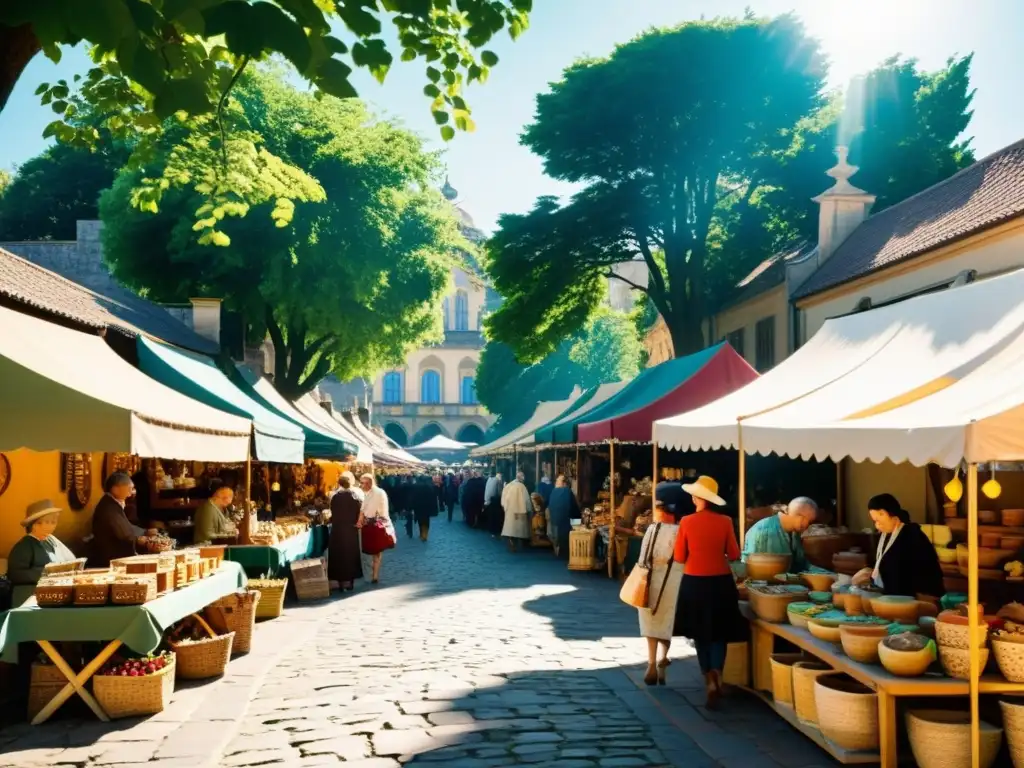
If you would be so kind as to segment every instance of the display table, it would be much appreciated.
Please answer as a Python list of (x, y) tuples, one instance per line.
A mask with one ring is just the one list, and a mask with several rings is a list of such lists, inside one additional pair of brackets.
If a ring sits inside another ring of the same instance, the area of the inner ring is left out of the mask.
[[(896, 698), (904, 697), (969, 696), (969, 681), (949, 678), (939, 672), (917, 677), (901, 677), (891, 674), (881, 666), (857, 662), (844, 654), (839, 647), (814, 637), (805, 629), (788, 624), (774, 624), (757, 618), (746, 602), (740, 602), (741, 613), (751, 622), (752, 689), (760, 695), (769, 694), (768, 700), (780, 714), (830, 752), (839, 761), (845, 763), (879, 763), (882, 768), (894, 768), (898, 763)], [(827, 742), (817, 729), (797, 722), (791, 708), (774, 704), (770, 697), (772, 682), (770, 657), (774, 652), (774, 638), (781, 638), (875, 691), (878, 699), (880, 749), (878, 753), (849, 752)], [(980, 692), (985, 693), (1020, 693), (1022, 685), (1010, 683), (998, 675), (985, 675), (980, 682)]]
[(307, 532), (290, 538), (275, 545), (229, 545), (225, 552), (225, 559), (240, 564), (249, 577), (284, 578), (290, 571), (290, 564), (295, 561), (322, 556), (327, 551), (330, 535), (330, 526), (326, 525), (311, 526)]
[[(150, 653), (157, 649), (167, 628), (184, 617), (196, 613), (217, 600), (245, 586), (246, 579), (240, 564), (224, 562), (214, 575), (141, 605), (133, 606), (55, 607), (40, 608), (34, 605), (15, 608), (0, 617), (0, 659), (9, 663), (18, 663), (18, 644), (25, 642), (36, 642), (69, 682), (33, 719), (32, 724), (44, 723), (74, 692), (78, 694), (101, 720), (109, 719), (84, 685), (123, 644), (139, 655)], [(53, 646), (52, 642), (90, 642), (109, 641), (102, 651), (79, 672), (75, 673)]]

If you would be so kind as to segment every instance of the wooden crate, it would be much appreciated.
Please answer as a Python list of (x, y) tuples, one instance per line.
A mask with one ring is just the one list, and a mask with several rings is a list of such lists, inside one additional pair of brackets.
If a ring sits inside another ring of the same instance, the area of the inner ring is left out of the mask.
[(306, 560), (296, 561), (291, 564), (292, 579), (295, 586), (296, 596), (300, 601), (324, 599), (330, 596), (330, 588), (325, 565), (322, 559), (316, 558)]
[(569, 570), (594, 570), (597, 566), (596, 544), (598, 535), (597, 529), (582, 529), (571, 531), (569, 537)]

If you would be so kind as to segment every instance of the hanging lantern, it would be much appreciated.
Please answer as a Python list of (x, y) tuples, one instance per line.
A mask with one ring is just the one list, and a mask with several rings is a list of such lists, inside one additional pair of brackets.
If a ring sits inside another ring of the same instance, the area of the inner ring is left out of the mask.
[(991, 478), (982, 485), (981, 491), (988, 499), (996, 499), (1001, 493), (1001, 485), (995, 478), (995, 470), (993, 465)]
[(947, 498), (953, 502), (959, 502), (963, 495), (963, 485), (959, 477), (958, 469), (955, 473), (954, 478), (944, 486), (944, 492)]
[(280, 483), (275, 481), (271, 485), (271, 491), (274, 492), (279, 492), (281, 488)]

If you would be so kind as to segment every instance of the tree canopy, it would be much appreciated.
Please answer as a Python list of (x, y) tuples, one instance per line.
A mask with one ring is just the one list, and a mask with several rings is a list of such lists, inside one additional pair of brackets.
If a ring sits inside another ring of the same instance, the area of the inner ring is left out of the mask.
[(151, 168), (124, 171), (100, 201), (105, 256), (117, 278), (159, 302), (179, 302), (201, 295), (223, 296), (229, 308), (241, 311), (256, 339), (268, 332), (275, 346), (275, 385), (287, 397), (304, 393), (331, 371), (344, 380), (399, 363), (409, 348), (440, 335), (439, 305), (459, 249), (470, 247), (461, 236), (455, 212), (434, 188), (439, 163), (413, 134), (372, 117), (358, 100), (316, 99), (287, 85), (271, 73), (244, 75), (231, 104), (233, 115), (258, 152), (272, 153), (289, 166), (308, 169), (296, 183), (309, 188), (306, 200), (297, 202), (284, 227), (275, 221), (270, 200), (252, 204), (262, 215), (233, 218), (223, 215), (222, 228), (229, 241), (223, 248), (208, 249), (195, 240), (192, 212), (216, 218), (201, 194), (185, 187), (168, 189), (157, 212), (132, 204), (144, 175), (155, 177), (172, 165), (175, 173), (191, 173), (191, 135), (185, 126), (176, 134), (168, 133)]
[(811, 198), (824, 190), (838, 139), (851, 145), (851, 161), (863, 168), (855, 183), (878, 196), (877, 211), (937, 182), (974, 160), (967, 143), (960, 138), (971, 118), (970, 56), (952, 60), (936, 73), (921, 72), (915, 62), (892, 58), (857, 82), (848, 101), (824, 91), (826, 69), (817, 45), (792, 16), (760, 20), (749, 16), (741, 20), (702, 21), (650, 32), (616, 49), (609, 57), (576, 62), (537, 101), (536, 115), (521, 140), (540, 157), (549, 176), (586, 185), (567, 204), (542, 196), (529, 213), (504, 215), (488, 247), (487, 268), (505, 303), (488, 321), (492, 338), (509, 344), (524, 362), (540, 359), (582, 324), (601, 302), (601, 283), (616, 262), (643, 258), (650, 276), (646, 284), (635, 286), (666, 323), (677, 354), (688, 354), (716, 340), (704, 338), (702, 323), (733, 292), (737, 282), (768, 256), (816, 234), (818, 212)]
[(489, 341), (482, 353), (476, 376), (476, 390), (480, 402), (499, 419), (493, 428), (495, 434), (504, 433), (524, 422), (533, 412), (536, 402), (544, 400), (558, 400), (568, 397), (576, 385), (584, 389), (603, 383), (629, 379), (637, 375), (642, 348), (634, 320), (630, 315), (601, 307), (579, 329), (539, 362), (531, 365), (519, 363), (511, 347), (501, 342)]

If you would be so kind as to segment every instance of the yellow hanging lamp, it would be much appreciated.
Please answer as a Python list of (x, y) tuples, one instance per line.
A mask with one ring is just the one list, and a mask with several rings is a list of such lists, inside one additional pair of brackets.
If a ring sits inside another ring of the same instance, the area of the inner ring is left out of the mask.
[(960, 501), (963, 495), (963, 485), (959, 477), (959, 466), (955, 471), (954, 478), (947, 483), (944, 487), (944, 493), (949, 500), (955, 503)]
[(993, 463), (991, 470), (991, 478), (982, 485), (981, 491), (988, 499), (997, 499), (1001, 493), (1001, 485), (995, 478), (995, 466)]

